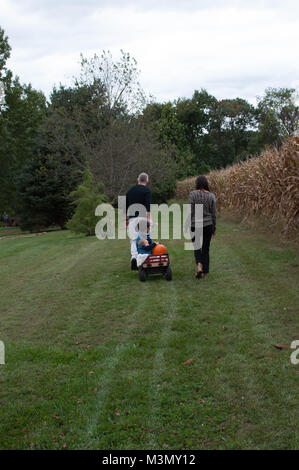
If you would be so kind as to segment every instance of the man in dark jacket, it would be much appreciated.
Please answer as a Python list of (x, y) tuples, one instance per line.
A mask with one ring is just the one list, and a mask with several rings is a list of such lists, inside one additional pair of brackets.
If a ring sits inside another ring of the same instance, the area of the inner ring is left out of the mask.
[[(126, 195), (126, 206), (127, 222), (129, 226), (129, 230), (131, 247), (131, 269), (137, 269), (137, 254), (136, 239), (138, 235), (136, 228), (140, 218), (146, 218), (149, 223), (150, 221), (150, 206), (152, 198), (152, 194), (150, 189), (148, 188), (149, 180), (149, 176), (145, 173), (141, 173), (138, 177), (137, 184), (129, 189)], [(143, 206), (142, 210), (132, 207), (132, 206), (136, 204)]]

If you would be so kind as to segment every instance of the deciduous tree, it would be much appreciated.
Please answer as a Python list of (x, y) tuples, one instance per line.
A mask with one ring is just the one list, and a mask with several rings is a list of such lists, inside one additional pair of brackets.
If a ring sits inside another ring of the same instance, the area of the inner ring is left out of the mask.
[(260, 139), (263, 145), (273, 145), (271, 144), (281, 145), (284, 138), (291, 135), (298, 129), (299, 115), (299, 108), (296, 104), (296, 90), (292, 88), (267, 88), (263, 97), (258, 97), (257, 115), (259, 122), (259, 127)]

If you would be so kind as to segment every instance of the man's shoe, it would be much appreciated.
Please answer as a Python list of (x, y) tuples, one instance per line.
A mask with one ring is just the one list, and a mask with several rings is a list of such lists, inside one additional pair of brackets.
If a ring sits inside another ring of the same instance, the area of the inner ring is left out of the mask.
[(137, 270), (137, 262), (136, 258), (133, 258), (131, 261), (131, 270)]

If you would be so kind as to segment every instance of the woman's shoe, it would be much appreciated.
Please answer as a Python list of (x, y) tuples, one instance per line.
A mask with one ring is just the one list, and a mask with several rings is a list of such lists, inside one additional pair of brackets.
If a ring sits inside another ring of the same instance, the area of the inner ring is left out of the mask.
[(199, 279), (202, 277), (202, 271), (198, 271), (195, 275), (196, 278)]

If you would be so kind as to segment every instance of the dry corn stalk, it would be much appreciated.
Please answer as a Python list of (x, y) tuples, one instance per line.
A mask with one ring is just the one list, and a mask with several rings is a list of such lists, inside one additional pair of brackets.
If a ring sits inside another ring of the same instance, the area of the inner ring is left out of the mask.
[[(278, 225), (283, 227), (282, 231), (284, 235), (291, 235), (298, 230), (299, 200), (299, 137), (290, 137), (280, 149), (265, 150), (259, 157), (252, 158), (244, 162), (235, 164), (225, 169), (212, 171), (207, 175), (211, 191), (216, 195), (218, 212), (222, 209), (229, 209), (236, 213), (246, 217), (257, 215), (269, 220), (274, 225)], [(177, 183), (176, 197), (180, 199), (187, 199), (190, 191), (195, 188), (195, 177)]]

